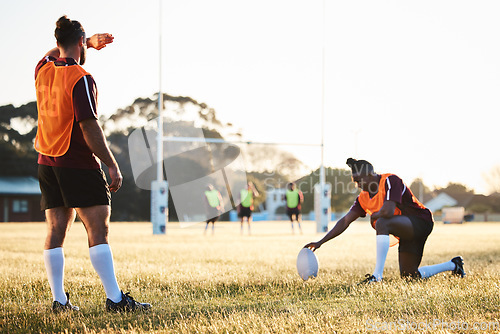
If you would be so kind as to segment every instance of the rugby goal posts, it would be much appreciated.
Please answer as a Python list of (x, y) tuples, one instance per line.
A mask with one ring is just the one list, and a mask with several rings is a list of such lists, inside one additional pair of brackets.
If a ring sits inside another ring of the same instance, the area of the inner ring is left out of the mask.
[[(169, 182), (158, 176), (156, 180), (151, 180), (151, 220), (153, 227), (153, 234), (165, 234), (168, 220), (168, 200)], [(241, 182), (241, 178), (233, 184), (231, 178), (236, 173), (232, 172), (229, 164), (238, 159), (241, 153), (239, 149), (233, 151), (232, 156), (223, 164), (218, 166), (212, 171), (211, 175), (202, 176), (184, 183), (189, 185), (189, 187), (193, 187), (194, 182), (199, 182), (198, 192), (206, 182), (202, 181), (203, 177), (212, 177), (218, 173), (223, 181), (223, 195), (229, 198), (228, 202), (230, 206), (224, 208), (227, 211), (232, 210), (238, 203), (235, 195), (235, 188), (241, 188), (243, 184), (246, 184), (246, 170), (245, 173), (245, 182)], [(320, 182), (314, 186), (314, 209), (316, 225), (316, 231), (319, 233), (327, 231), (331, 215), (331, 185), (325, 182), (324, 168), (322, 164), (320, 167)], [(322, 146), (318, 144), (290, 143), (257, 142), (247, 141), (228, 141), (223, 139), (211, 138), (189, 137), (176, 137), (164, 136), (162, 142), (175, 142), (198, 143), (202, 146), (198, 147), (199, 152), (195, 154), (202, 154), (203, 146), (208, 146), (208, 144), (223, 144), (232, 145), (233, 148), (240, 144), (276, 145), (297, 146)], [(176, 211), (188, 212), (190, 208), (178, 209), (177, 203), (181, 206), (185, 205), (188, 199), (176, 201), (176, 195), (171, 192)], [(156, 171), (163, 170), (164, 165), (163, 156), (158, 155)], [(190, 215), (181, 215), (179, 218), (180, 222), (184, 217), (190, 221)], [(182, 186), (181, 182), (176, 182), (177, 187)], [(203, 217), (199, 216), (200, 220), (211, 217)], [(174, 168), (180, 171), (179, 167)], [(163, 149), (163, 145), (159, 146)]]

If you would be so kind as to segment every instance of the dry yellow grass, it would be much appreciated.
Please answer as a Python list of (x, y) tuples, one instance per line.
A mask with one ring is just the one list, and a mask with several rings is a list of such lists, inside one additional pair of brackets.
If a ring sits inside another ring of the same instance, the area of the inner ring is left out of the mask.
[(42, 224), (0, 224), (0, 332), (14, 333), (39, 332), (137, 333), (142, 332), (185, 333), (349, 333), (382, 330), (389, 332), (413, 331), (446, 332), (500, 332), (500, 264), (500, 223), (470, 223), (462, 225), (447, 225), (437, 224), (427, 243), (422, 265), (444, 262), (457, 255), (464, 256), (468, 276), (462, 280), (445, 273), (424, 281), (407, 281), (399, 279), (396, 248), (390, 250), (385, 271), (385, 282), (376, 285), (356, 286), (364, 274), (372, 272), (375, 262), (375, 234), (367, 222), (356, 222), (340, 237), (324, 245), (316, 253), (320, 263), (318, 279), (303, 282), (296, 273), (295, 261), (300, 248), (308, 242), (318, 240), (322, 235), (316, 234), (314, 222), (303, 223), (304, 234), (293, 234), (287, 222), (254, 222), (251, 235), (241, 235), (239, 223), (217, 223), (214, 235), (203, 235), (204, 224), (199, 224), (183, 229), (177, 224), (169, 224), (166, 235), (154, 236), (149, 223), (111, 223), (110, 239), (119, 284), (124, 291), (130, 291), (136, 299), (153, 303), (153, 311), (146, 314), (109, 314), (104, 311), (105, 295), (99, 280), (90, 263), (84, 227), (77, 222), (73, 227), (65, 244), (66, 264), (66, 288), (71, 294), (73, 303), (81, 307), (81, 313), (57, 315), (50, 313), (51, 295), (44, 268), (42, 250), (46, 226)]

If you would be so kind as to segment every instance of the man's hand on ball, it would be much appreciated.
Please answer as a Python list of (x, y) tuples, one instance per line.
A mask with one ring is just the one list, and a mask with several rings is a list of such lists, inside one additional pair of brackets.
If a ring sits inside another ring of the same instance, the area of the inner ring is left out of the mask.
[(319, 242), (311, 242), (304, 246), (304, 248), (308, 248), (312, 250), (313, 252), (319, 248), (320, 248), (322, 244)]

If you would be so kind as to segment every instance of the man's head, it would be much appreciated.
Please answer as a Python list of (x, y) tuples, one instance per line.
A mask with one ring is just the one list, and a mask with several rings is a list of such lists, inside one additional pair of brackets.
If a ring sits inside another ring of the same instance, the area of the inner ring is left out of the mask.
[(80, 65), (84, 65), (86, 58), (86, 37), (85, 32), (82, 26), (78, 21), (74, 21), (67, 18), (67, 16), (61, 16), (56, 23), (55, 35), (57, 42), (58, 47), (66, 51), (75, 48), (80, 48)]
[(290, 190), (294, 190), (295, 188), (295, 183), (291, 182), (289, 184), (288, 182), (287, 188)]
[(348, 158), (346, 164), (351, 168), (352, 174), (352, 178), (355, 183), (357, 183), (358, 187), (364, 191), (376, 192), (378, 188), (378, 179), (377, 175), (374, 171), (372, 164), (365, 160), (357, 160), (352, 158)]

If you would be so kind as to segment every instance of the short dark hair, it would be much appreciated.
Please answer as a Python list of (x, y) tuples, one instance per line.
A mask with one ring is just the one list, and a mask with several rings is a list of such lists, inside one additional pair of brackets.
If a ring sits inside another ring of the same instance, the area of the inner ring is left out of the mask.
[(65, 15), (60, 17), (56, 23), (56, 27), (54, 35), (59, 45), (64, 48), (71, 46), (76, 44), (82, 36), (85, 37), (85, 32), (82, 25), (77, 21), (71, 20)]
[(367, 161), (365, 160), (357, 160), (352, 158), (348, 158), (350, 159), (347, 159), (346, 164), (351, 168), (352, 174), (369, 175), (373, 173), (374, 172), (373, 165)]

